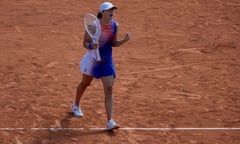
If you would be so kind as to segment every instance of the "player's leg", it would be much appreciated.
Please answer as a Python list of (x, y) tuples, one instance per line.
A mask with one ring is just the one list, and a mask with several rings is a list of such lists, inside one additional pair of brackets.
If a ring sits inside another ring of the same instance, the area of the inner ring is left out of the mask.
[(108, 123), (107, 124), (107, 129), (110, 129), (108, 130), (119, 128), (119, 124), (118, 126), (112, 119), (113, 109), (113, 104), (114, 98), (112, 93), (113, 93), (114, 77), (112, 76), (107, 76), (102, 78), (101, 77), (104, 89), (105, 97), (105, 108), (106, 110)]
[(93, 79), (93, 78), (94, 77), (83, 74), (82, 77), (82, 79), (77, 88), (76, 92), (75, 103), (78, 105), (80, 102), (80, 100), (83, 94), (86, 89), (91, 83)]
[(72, 109), (74, 116), (78, 117), (82, 117), (83, 115), (83, 114), (80, 107), (80, 101), (83, 94), (86, 89), (91, 83), (93, 79), (93, 77), (83, 74), (82, 77), (82, 79), (77, 88), (76, 92), (75, 101), (72, 106)]
[(112, 92), (113, 90), (114, 80), (113, 76), (109, 76), (101, 78), (103, 84), (105, 96), (105, 106), (107, 114), (107, 118), (109, 121), (112, 117), (113, 101), (113, 97)]

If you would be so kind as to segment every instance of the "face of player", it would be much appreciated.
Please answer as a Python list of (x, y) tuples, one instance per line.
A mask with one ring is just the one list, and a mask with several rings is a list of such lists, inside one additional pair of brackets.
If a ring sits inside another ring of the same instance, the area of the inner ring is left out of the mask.
[(103, 17), (109, 20), (111, 20), (113, 16), (114, 8), (108, 10), (105, 10), (103, 13)]

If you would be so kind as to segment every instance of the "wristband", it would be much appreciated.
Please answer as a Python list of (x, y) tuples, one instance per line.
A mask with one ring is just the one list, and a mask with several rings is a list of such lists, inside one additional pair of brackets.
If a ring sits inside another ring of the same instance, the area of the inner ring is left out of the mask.
[(90, 49), (91, 51), (92, 47), (92, 43), (90, 42), (88, 45), (88, 49)]

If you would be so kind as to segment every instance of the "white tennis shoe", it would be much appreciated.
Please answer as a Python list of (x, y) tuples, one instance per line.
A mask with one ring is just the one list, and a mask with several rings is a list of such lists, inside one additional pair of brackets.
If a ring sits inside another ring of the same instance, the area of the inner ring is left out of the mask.
[(115, 121), (111, 119), (111, 120), (108, 121), (107, 126), (107, 130), (112, 130), (120, 128), (120, 127)]
[(83, 117), (83, 114), (81, 110), (80, 105), (79, 106), (74, 103), (73, 105), (72, 103), (72, 111), (74, 116), (77, 117)]

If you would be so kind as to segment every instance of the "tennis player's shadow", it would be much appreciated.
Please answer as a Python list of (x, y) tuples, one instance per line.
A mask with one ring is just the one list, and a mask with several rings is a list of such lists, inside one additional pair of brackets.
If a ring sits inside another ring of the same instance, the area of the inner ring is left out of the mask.
[[(33, 143), (43, 143), (43, 141), (48, 141), (56, 143), (60, 143), (67, 142), (71, 141), (73, 138), (77, 139), (81, 139), (81, 137), (85, 138), (86, 140), (86, 137), (93, 135), (105, 134), (112, 137), (112, 136), (116, 136), (116, 133), (112, 131), (106, 130), (69, 130), (70, 129), (66, 130), (62, 129), (58, 130), (59, 129), (52, 129), (54, 130), (50, 130), (44, 131), (44, 134), (38, 135), (36, 139), (35, 139)], [(75, 118), (71, 112), (67, 113), (65, 117), (60, 121), (63, 128), (69, 128), (71, 118)]]
[[(104, 133), (110, 136), (115, 136), (116, 134), (114, 131), (105, 129), (106, 130), (99, 130), (89, 131), (81, 134), (81, 136), (87, 135), (91, 135)], [(67, 128), (68, 128), (69, 124), (69, 120), (73, 118), (76, 118), (74, 117), (72, 112), (68, 112), (64, 119), (61, 120), (61, 123), (62, 127)]]

